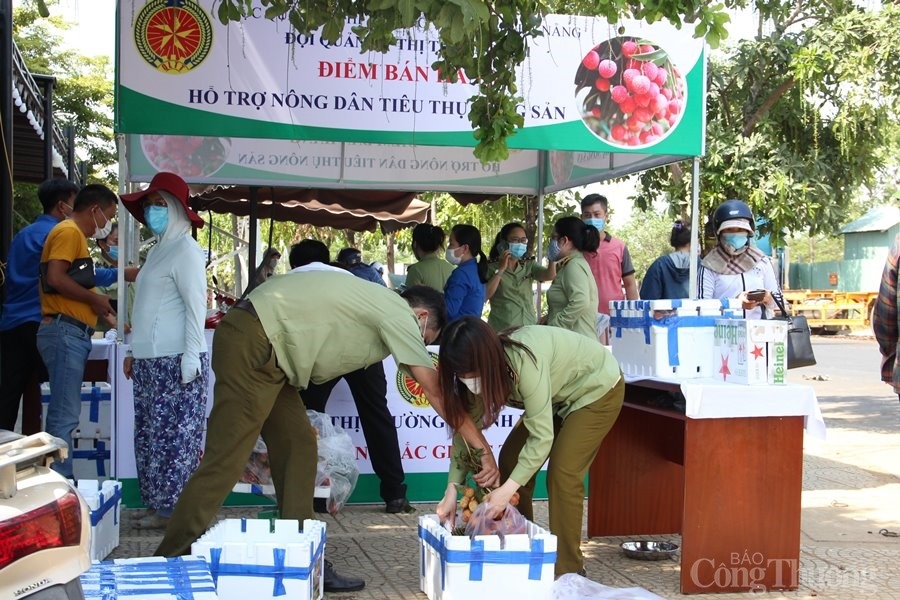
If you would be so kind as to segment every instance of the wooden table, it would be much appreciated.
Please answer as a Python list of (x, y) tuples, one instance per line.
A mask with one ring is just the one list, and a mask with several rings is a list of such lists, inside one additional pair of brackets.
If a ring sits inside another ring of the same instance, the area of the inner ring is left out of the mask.
[[(804, 416), (766, 416), (723, 418), (688, 418), (679, 411), (649, 406), (663, 393), (679, 390), (678, 384), (642, 381), (626, 385), (626, 401), (621, 414), (600, 448), (589, 477), (588, 536), (631, 536), (681, 533), (681, 592), (686, 594), (798, 588)], [(767, 393), (763, 386), (757, 393)]]

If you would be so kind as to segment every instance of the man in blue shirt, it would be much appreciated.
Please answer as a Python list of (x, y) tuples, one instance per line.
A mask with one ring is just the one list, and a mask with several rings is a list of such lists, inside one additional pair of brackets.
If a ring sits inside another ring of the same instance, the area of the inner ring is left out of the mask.
[(36, 334), (42, 315), (38, 288), (40, 259), (46, 237), (55, 225), (71, 214), (78, 187), (64, 178), (54, 178), (43, 182), (38, 189), (38, 196), (44, 211), (32, 224), (25, 227), (14, 237), (9, 252), (6, 277), (6, 297), (0, 310), (0, 429), (14, 430), (22, 398), (22, 433), (27, 435), (41, 431), (40, 381), (46, 378), (46, 371), (36, 345)]

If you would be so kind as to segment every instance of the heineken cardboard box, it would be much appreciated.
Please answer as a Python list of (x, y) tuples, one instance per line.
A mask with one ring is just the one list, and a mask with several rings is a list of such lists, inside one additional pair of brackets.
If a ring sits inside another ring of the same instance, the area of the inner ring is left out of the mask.
[(782, 385), (786, 383), (787, 356), (787, 322), (774, 320), (724, 319), (715, 320), (714, 343), (714, 377), (730, 383), (764, 385), (769, 384)]

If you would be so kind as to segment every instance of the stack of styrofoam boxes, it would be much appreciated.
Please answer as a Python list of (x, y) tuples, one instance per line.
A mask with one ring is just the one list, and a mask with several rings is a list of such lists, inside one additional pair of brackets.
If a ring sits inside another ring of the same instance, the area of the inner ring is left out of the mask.
[[(83, 381), (81, 391), (81, 407), (79, 423), (72, 435), (74, 447), (70, 453), (73, 466), (73, 473), (76, 480), (85, 479), (96, 479), (101, 480), (110, 476), (111, 427), (111, 387), (109, 383), (103, 382), (92, 383)], [(50, 396), (50, 389), (48, 384), (42, 384), (43, 417), (45, 425)]]
[(82, 480), (77, 481), (78, 491), (86, 502), (90, 510), (91, 530), (91, 559), (97, 561), (105, 559), (119, 544), (120, 534), (120, 517), (122, 493), (122, 486), (120, 482), (111, 480), (100, 482), (96, 480)]
[(714, 300), (664, 299), (660, 300), (631, 300), (610, 302), (610, 342), (612, 352), (626, 375), (668, 379), (688, 379), (714, 377), (713, 351), (715, 319), (725, 317), (739, 318), (743, 315), (739, 303), (733, 299)]
[(80, 577), (84, 593), (85, 600), (107, 600), (113, 598), (135, 598), (159, 600), (182, 600), (188, 598), (195, 600), (215, 600), (219, 597), (215, 590), (215, 585), (206, 562), (202, 559), (190, 557), (165, 558), (160, 557), (118, 559), (111, 561), (94, 563), (92, 567)]
[(497, 591), (502, 590), (501, 597), (523, 600), (543, 600), (551, 597), (557, 550), (557, 537), (529, 521), (527, 534), (499, 536), (495, 535), (477, 536), (473, 539), (466, 535), (454, 536), (439, 521), (437, 515), (426, 515), (419, 518), (420, 568), (420, 588), (430, 600), (468, 600), (479, 597), (497, 596)]
[(788, 323), (782, 320), (760, 320), (726, 319), (716, 319), (715, 336), (716, 376), (723, 381), (742, 384), (756, 384), (760, 385), (775, 384), (782, 385), (786, 383), (787, 356), (787, 339)]
[(304, 520), (302, 532), (297, 520), (227, 519), (216, 524), (192, 545), (192, 554), (205, 558), (215, 581), (220, 598), (227, 600), (261, 600), (284, 597), (294, 600), (319, 600), (324, 592), (324, 569), (325, 523), (314, 520)]

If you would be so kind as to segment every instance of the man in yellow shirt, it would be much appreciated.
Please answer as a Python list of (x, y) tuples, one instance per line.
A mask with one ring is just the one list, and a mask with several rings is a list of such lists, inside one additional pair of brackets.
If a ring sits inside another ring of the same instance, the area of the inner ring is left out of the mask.
[[(87, 185), (76, 195), (71, 217), (54, 226), (48, 235), (42, 252), (40, 268), (40, 288), (42, 320), (37, 333), (37, 346), (49, 374), (51, 396), (45, 426), (47, 432), (71, 444), (71, 435), (79, 421), (81, 402), (81, 384), (91, 345), (91, 339), (99, 317), (114, 327), (116, 322), (109, 296), (96, 293), (94, 265), (88, 250), (87, 237), (104, 238), (109, 234), (117, 208), (118, 197), (102, 184)], [(72, 463), (70, 459), (54, 462), (52, 467), (67, 478), (72, 478)], [(126, 269), (126, 279), (134, 282), (137, 268)]]

